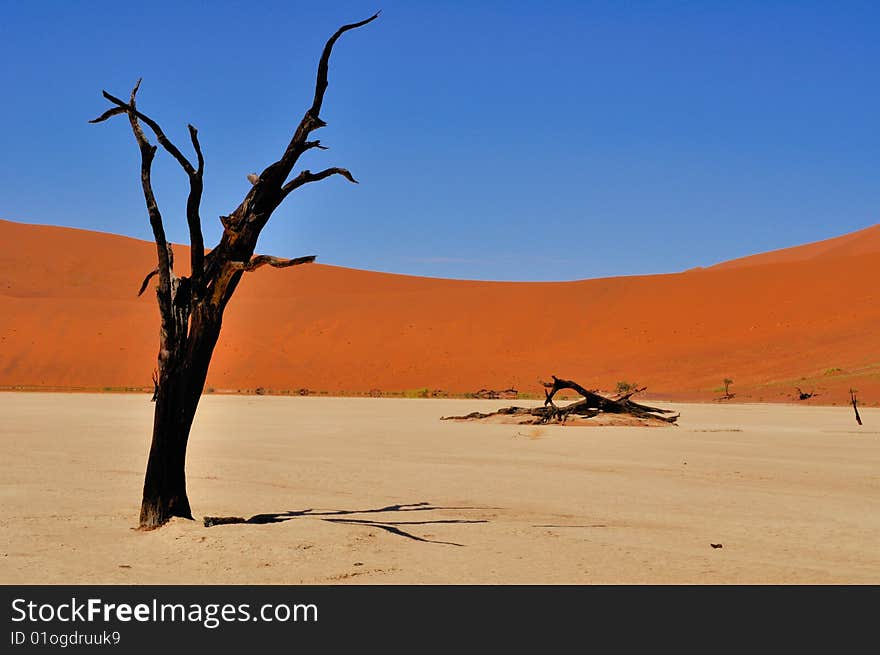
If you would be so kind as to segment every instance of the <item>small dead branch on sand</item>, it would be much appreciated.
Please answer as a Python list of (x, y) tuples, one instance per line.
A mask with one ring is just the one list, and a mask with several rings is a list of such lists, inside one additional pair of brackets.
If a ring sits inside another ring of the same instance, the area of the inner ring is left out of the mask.
[[(545, 388), (545, 401), (543, 406), (532, 408), (512, 406), (488, 413), (475, 412), (462, 416), (441, 417), (441, 420), (480, 420), (498, 416), (521, 417), (518, 423), (540, 425), (555, 422), (563, 425), (571, 417), (587, 419), (603, 414), (624, 415), (650, 423), (663, 423), (674, 424), (679, 416), (668, 410), (642, 405), (631, 400), (631, 396), (646, 389), (644, 387), (633, 389), (614, 398), (610, 398), (588, 390), (575, 382), (552, 377), (553, 383), (541, 382)], [(553, 401), (554, 396), (561, 390), (572, 390), (579, 394), (582, 398), (564, 406), (557, 406)]]

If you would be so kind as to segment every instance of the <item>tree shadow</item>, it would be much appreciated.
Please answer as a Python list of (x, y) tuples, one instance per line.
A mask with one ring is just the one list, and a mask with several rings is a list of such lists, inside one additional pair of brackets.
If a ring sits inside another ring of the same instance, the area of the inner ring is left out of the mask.
[(390, 505), (378, 508), (359, 510), (316, 510), (311, 508), (302, 510), (292, 510), (284, 512), (258, 514), (246, 519), (242, 517), (204, 517), (204, 527), (234, 524), (253, 524), (257, 525), (279, 523), (300, 518), (314, 518), (331, 523), (367, 526), (381, 529), (389, 533), (419, 542), (432, 543), (462, 547), (465, 544), (436, 540), (419, 536), (401, 528), (400, 526), (423, 525), (488, 523), (487, 519), (430, 519), (418, 521), (390, 521), (359, 518), (345, 518), (351, 515), (357, 515), (399, 512), (426, 512), (442, 510), (456, 510), (497, 509), (499, 508), (439, 506), (435, 506), (428, 502)]

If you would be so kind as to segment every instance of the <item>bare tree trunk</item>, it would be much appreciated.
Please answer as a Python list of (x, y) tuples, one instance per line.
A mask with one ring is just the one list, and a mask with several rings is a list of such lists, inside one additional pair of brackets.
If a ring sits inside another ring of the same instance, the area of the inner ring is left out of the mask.
[(189, 347), (173, 349), (182, 353), (180, 361), (167, 362), (158, 386), (152, 440), (145, 478), (139, 525), (143, 529), (152, 529), (160, 526), (172, 517), (193, 519), (187, 494), (185, 470), (186, 452), (190, 431), (206, 380), (212, 354), (220, 333), (220, 318), (205, 319), (198, 309), (193, 317), (188, 338)]
[(145, 478), (139, 524), (141, 528), (150, 529), (161, 526), (173, 516), (193, 519), (186, 489), (185, 464), (187, 443), (196, 405), (184, 387), (187, 381), (183, 375), (178, 374), (160, 386), (156, 402), (152, 440)]

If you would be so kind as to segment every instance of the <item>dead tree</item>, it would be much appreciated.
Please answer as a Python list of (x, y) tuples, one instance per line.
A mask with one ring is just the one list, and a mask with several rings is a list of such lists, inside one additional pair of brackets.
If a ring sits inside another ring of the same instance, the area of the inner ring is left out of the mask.
[(855, 389), (850, 389), (851, 399), (851, 403), (854, 410), (856, 420), (858, 425), (862, 426), (862, 421), (859, 414), (857, 404), (857, 398)]
[(806, 392), (802, 391), (800, 387), (796, 387), (798, 394), (798, 399), (802, 401), (810, 399), (816, 395), (814, 392)]
[[(328, 40), (319, 59), (314, 97), (279, 160), (266, 167), (261, 174), (249, 177), (253, 185), (235, 211), (219, 218), (225, 231), (216, 247), (206, 253), (203, 240), (200, 212), (203, 183), (204, 159), (195, 126), (187, 126), (196, 158), (195, 164), (170, 141), (157, 122), (140, 111), (135, 102), (140, 80), (134, 87), (127, 102), (104, 91), (103, 96), (114, 106), (90, 123), (99, 123), (119, 114), (127, 116), (141, 154), (141, 183), (157, 251), (158, 266), (143, 280), (141, 294), (153, 276), (158, 276), (157, 295), (161, 319), (153, 434), (145, 478), (139, 524), (142, 529), (157, 528), (173, 517), (193, 518), (186, 490), (185, 459), (189, 434), (221, 328), (223, 314), (244, 273), (266, 265), (279, 268), (314, 262), (314, 256), (289, 259), (253, 254), (261, 231), (275, 210), (290, 193), (303, 186), (338, 174), (352, 183), (356, 181), (348, 169), (333, 167), (314, 173), (307, 169), (290, 176), (301, 155), (312, 149), (325, 149), (318, 140), (308, 140), (311, 133), (327, 124), (319, 117), (328, 81), (328, 65), (333, 46), (343, 33), (365, 25), (377, 18), (378, 13), (368, 19), (341, 27)], [(175, 273), (172, 253), (151, 184), (151, 167), (158, 147), (150, 142), (142, 125), (150, 129), (159, 145), (179, 163), (190, 182), (186, 213), (191, 249), (191, 276), (178, 277)]]
[[(543, 382), (545, 389), (545, 401), (543, 406), (529, 408), (512, 406), (488, 413), (475, 412), (462, 416), (442, 417), (442, 420), (478, 420), (496, 416), (520, 416), (520, 424), (546, 424), (551, 422), (564, 423), (571, 416), (579, 416), (585, 418), (592, 418), (602, 413), (628, 415), (638, 419), (674, 424), (679, 416), (668, 410), (643, 405), (630, 400), (634, 394), (644, 391), (646, 387), (634, 389), (615, 398), (609, 398), (587, 389), (575, 382), (551, 376), (553, 383)], [(573, 390), (583, 398), (560, 408), (552, 401), (560, 390)]]

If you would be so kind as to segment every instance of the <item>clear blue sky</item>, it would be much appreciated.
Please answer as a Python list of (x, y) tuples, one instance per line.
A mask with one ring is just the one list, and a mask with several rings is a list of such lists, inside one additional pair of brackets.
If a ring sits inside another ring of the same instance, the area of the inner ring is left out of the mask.
[[(546, 280), (677, 271), (765, 250), (826, 238), (880, 222), (880, 2), (707, 2), (391, 2), (19, 2), (0, 0), (0, 121), (0, 218), (151, 237), (139, 185), (137, 148), (124, 120), (86, 124), (108, 107), (100, 90), (126, 95), (137, 77), (144, 77), (138, 103), (187, 148), (186, 122), (198, 126), (207, 160), (203, 221), (209, 246), (220, 236), (218, 216), (233, 210), (249, 186), (245, 176), (276, 160), (313, 95), (315, 66), (324, 41), (338, 26), (383, 10), (378, 22), (344, 36), (335, 50), (319, 136), (331, 150), (310, 152), (302, 165), (313, 170), (335, 165), (348, 167), (361, 182), (358, 187), (335, 177), (295, 192), (276, 213), (262, 236), (259, 251), (280, 256), (316, 254), (323, 263), (420, 275), (479, 279)], [(185, 242), (185, 177), (162, 152), (154, 175), (170, 238)]]

